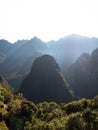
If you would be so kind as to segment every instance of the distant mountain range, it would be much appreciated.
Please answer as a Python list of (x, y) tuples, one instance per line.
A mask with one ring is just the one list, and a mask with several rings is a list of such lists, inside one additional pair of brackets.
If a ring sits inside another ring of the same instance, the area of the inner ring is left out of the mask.
[[(21, 84), (24, 79), (27, 79), (28, 76), (31, 71), (32, 65), (37, 58), (44, 55), (49, 55), (53, 56), (61, 70), (59, 71), (64, 77), (70, 85), (71, 87), (74, 91), (76, 95), (76, 96), (83, 97), (91, 97), (98, 93), (97, 84), (97, 60), (98, 62), (97, 56), (98, 40), (98, 38), (90, 38), (72, 34), (72, 35), (67, 36), (58, 40), (59, 41), (52, 41), (46, 42), (46, 43), (40, 40), (39, 38), (35, 37), (29, 40), (20, 40), (12, 44), (5, 40), (0, 40), (0, 74), (4, 76), (8, 81), (10, 85), (14, 88), (15, 91), (19, 91)], [(56, 70), (56, 68), (53, 69)], [(47, 68), (46, 71), (47, 73)]]
[(5, 40), (0, 40), (0, 65), (6, 58), (7, 60), (7, 57), (10, 52), (14, 47), (12, 44)]
[(98, 38), (92, 38), (84, 37), (79, 35), (75, 35), (73, 34), (68, 36), (67, 36), (58, 40), (59, 41), (51, 41), (47, 43), (48, 47), (49, 47), (50, 53), (51, 54), (54, 56), (57, 61), (59, 65), (62, 70), (62, 71), (66, 71), (71, 64), (75, 62), (75, 61), (81, 54), (86, 53), (90, 53), (95, 49), (98, 47)]
[(91, 98), (98, 94), (98, 48), (94, 50), (91, 54), (92, 55), (90, 55), (86, 53), (82, 54), (76, 61), (75, 63), (70, 66), (65, 75), (66, 79), (67, 79), (68, 83), (70, 83), (71, 86), (76, 95), (78, 95), (80, 97), (84, 97)]
[[(33, 39), (29, 40), (25, 40), (19, 41), (14, 44), (12, 44), (8, 43), (8, 47), (10, 46), (12, 47), (8, 49), (8, 48), (4, 46), (2, 48), (6, 49), (7, 53), (8, 51), (7, 55), (6, 53), (3, 54), (6, 54), (6, 56), (2, 63), (0, 65), (0, 73), (6, 77), (6, 78), (12, 86), (16, 86), (13, 88), (16, 90), (18, 90), (21, 83), (21, 82), (25, 76), (26, 75), (28, 74), (31, 68), (32, 64), (37, 57), (47, 53), (48, 49), (47, 50), (47, 45), (44, 43), (39, 39), (35, 37)], [(0, 44), (2, 47), (2, 44), (5, 44), (3, 43), (1, 44)]]

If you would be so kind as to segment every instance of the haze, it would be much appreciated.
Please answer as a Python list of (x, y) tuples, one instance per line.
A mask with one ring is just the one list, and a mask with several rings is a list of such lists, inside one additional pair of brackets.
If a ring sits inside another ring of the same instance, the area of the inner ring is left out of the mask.
[(82, 35), (93, 37), (93, 36), (98, 37), (98, 9), (97, 5), (98, 1), (96, 0), (0, 0), (0, 39), (6, 39), (10, 41), (10, 42), (14, 42), (18, 40), (19, 39), (29, 39), (35, 36), (36, 36), (43, 40), (43, 41), (47, 41), (53, 39), (55, 40), (66, 35), (68, 35), (72, 33), (76, 33)]

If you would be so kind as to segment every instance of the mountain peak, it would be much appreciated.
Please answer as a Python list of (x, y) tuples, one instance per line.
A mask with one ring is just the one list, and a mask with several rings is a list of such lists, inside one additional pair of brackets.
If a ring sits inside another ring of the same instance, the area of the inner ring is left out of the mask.
[(76, 63), (80, 62), (81, 63), (82, 62), (89, 61), (90, 57), (90, 54), (86, 53), (82, 53), (84, 54), (80, 55), (76, 61)]
[(41, 41), (37, 36), (35, 36), (30, 40), (38, 42)]
[(62, 102), (66, 102), (70, 100), (72, 100), (72, 96), (64, 79), (62, 75), (61, 77), (61, 72), (55, 60), (52, 56), (46, 55), (45, 55), (37, 58), (33, 64), (31, 71), (31, 72), (27, 78), (25, 79), (24, 80), (21, 86), (21, 91), (25, 97), (29, 99), (30, 100), (34, 101), (36, 103), (46, 101), (51, 101)]
[(34, 36), (33, 39), (40, 39), (36, 36)]

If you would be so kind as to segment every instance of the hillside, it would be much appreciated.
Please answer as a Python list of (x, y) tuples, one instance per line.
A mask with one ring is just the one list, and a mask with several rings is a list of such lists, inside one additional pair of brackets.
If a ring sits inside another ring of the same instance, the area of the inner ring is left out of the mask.
[(46, 43), (40, 40), (39, 38), (35, 37), (29, 40), (19, 40), (13, 44), (12, 44), (5, 40), (0, 40), (0, 74), (2, 74), (8, 81), (15, 90), (16, 91), (18, 91), (20, 88), (21, 83), (24, 78), (29, 74), (31, 67), (35, 59), (40, 56), (46, 54), (52, 55), (56, 60), (63, 74), (66, 74), (66, 72), (70, 65), (74, 63), (77, 58), (82, 54), (84, 53), (88, 53), (90, 54), (94, 49), (98, 47), (98, 38), (90, 38), (77, 35), (70, 35), (55, 41), (50, 41)]
[(37, 103), (45, 101), (65, 102), (72, 100), (72, 91), (69, 86), (60, 70), (60, 69), (55, 60), (52, 56), (47, 55), (43, 55), (43, 56), (38, 57), (34, 62), (32, 66), (31, 71), (28, 76), (27, 79), (26, 77), (22, 83), (20, 90), (26, 98)]
[[(19, 88), (21, 83), (24, 78), (29, 72), (31, 68), (32, 64), (37, 57), (47, 53), (47, 47), (44, 42), (43, 42), (39, 39), (36, 37), (35, 37), (30, 40), (25, 40), (17, 41), (16, 43), (12, 44), (10, 44), (14, 46), (11, 52), (10, 51), (9, 49), (10, 54), (8, 56), (4, 61), (1, 65), (0, 63), (0, 73), (8, 80), (12, 87), (13, 86), (16, 92)], [(2, 44), (4, 44), (3, 42)]]
[(91, 54), (91, 55), (86, 53), (82, 54), (76, 61), (73, 65), (71, 65), (69, 69), (67, 71), (65, 75), (66, 78), (68, 82), (71, 86), (73, 90), (77, 96), (82, 97), (92, 98), (96, 95), (98, 94), (98, 48), (94, 50), (93, 50)]
[(13, 45), (7, 41), (2, 39), (1, 41), (0, 39), (0, 64), (4, 62), (7, 58), (9, 54), (12, 50), (13, 49)]
[(43, 130), (97, 130), (98, 128), (98, 96), (97, 96), (90, 100), (84, 98), (78, 101), (71, 102), (67, 104), (58, 104), (54, 102), (44, 102), (37, 104), (32, 103), (34, 102), (29, 101), (26, 99), (20, 94), (14, 95), (13, 91), (9, 88), (6, 86), (4, 87), (1, 82), (0, 85), (0, 126), (0, 130)]
[(50, 54), (52, 54), (55, 58), (57, 61), (57, 62), (59, 65), (63, 73), (67, 73), (66, 72), (70, 65), (74, 63), (78, 57), (84, 53), (89, 53), (89, 54), (95, 49), (98, 47), (98, 38), (93, 38), (95, 37), (91, 38), (87, 37), (74, 34), (70, 35), (69, 35), (65, 37), (58, 39), (60, 40), (55, 41), (51, 41), (47, 43), (47, 45), (49, 48)]

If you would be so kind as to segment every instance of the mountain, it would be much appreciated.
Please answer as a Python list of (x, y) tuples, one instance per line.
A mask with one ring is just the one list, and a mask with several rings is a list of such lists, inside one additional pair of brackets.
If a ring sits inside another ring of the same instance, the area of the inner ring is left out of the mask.
[(91, 80), (90, 82), (91, 78), (90, 80), (91, 76), (90, 78), (91, 74), (90, 76), (91, 72), (91, 67), (90, 58), (91, 58), (89, 54), (85, 53), (80, 56), (79, 57), (73, 65), (70, 65), (72, 66), (68, 69), (66, 74), (65, 75), (65, 76), (67, 80), (70, 84), (72, 86), (73, 90), (77, 96), (82, 97), (89, 97), (90, 95), (92, 96), (92, 94), (91, 94), (93, 89), (93, 88), (92, 86), (92, 90), (90, 86), (91, 86)]
[(69, 66), (75, 62), (75, 61), (81, 54), (86, 53), (90, 53), (95, 49), (98, 47), (98, 38), (91, 38), (83, 36), (72, 34), (60, 39), (57, 41), (51, 41), (47, 43), (50, 53), (51, 54), (54, 56), (57, 61), (57, 62), (59, 65), (63, 73), (67, 71), (66, 70), (70, 67)]
[(98, 92), (98, 48), (94, 50), (91, 55), (91, 78), (92, 84), (96, 89), (97, 94)]
[(30, 71), (30, 69), (35, 59), (40, 56), (46, 54), (52, 55), (55, 59), (59, 66), (63, 74), (65, 75), (68, 69), (75, 61), (80, 55), (84, 53), (88, 53), (91, 54), (91, 53), (94, 49), (98, 47), (98, 38), (90, 38), (77, 35), (75, 35), (73, 34), (60, 39), (57, 41), (50, 41), (46, 43), (40, 40), (39, 38), (35, 37), (29, 40), (19, 40), (13, 44), (5, 40), (0, 40), (0, 74), (4, 76), (15, 90), (16, 91), (18, 91), (20, 87), (20, 85), (23, 79), (27, 76)]
[(13, 49), (13, 45), (7, 41), (5, 40), (0, 40), (0, 64), (6, 59), (8, 55), (11, 51)]
[(90, 54), (92, 55), (90, 55), (86, 53), (82, 54), (76, 61), (67, 71), (67, 72), (65, 76), (67, 80), (71, 86), (76, 95), (80, 97), (84, 97), (91, 98), (98, 94), (98, 49), (96, 49)]
[(10, 54), (5, 61), (1, 64), (0, 65), (0, 70), (1, 74), (5, 76), (5, 77), (9, 82), (13, 88), (17, 91), (19, 89), (21, 82), (24, 78), (29, 72), (32, 64), (37, 57), (47, 53), (47, 48), (46, 44), (36, 37), (35, 37), (30, 40), (23, 40), (19, 41), (12, 45), (14, 46), (14, 47)]
[(67, 101), (72, 100), (72, 96), (71, 92), (72, 92), (64, 78), (55, 60), (52, 56), (47, 55), (43, 55), (45, 56), (38, 57), (33, 64), (31, 71), (27, 78), (26, 77), (22, 83), (21, 87), (20, 92), (22, 92), (24, 96), (25, 97), (30, 100), (34, 101), (36, 103), (46, 101), (64, 102), (69, 102)]

